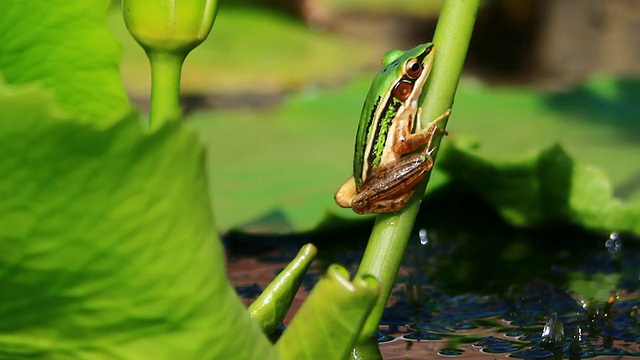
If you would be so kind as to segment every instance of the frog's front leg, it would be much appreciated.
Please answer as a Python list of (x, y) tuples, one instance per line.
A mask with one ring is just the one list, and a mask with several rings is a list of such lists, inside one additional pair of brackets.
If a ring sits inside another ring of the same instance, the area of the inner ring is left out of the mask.
[(436, 132), (441, 131), (446, 133), (446, 131), (438, 128), (438, 123), (451, 115), (451, 109), (449, 109), (432, 121), (424, 128), (412, 133), (414, 125), (418, 127), (421, 122), (421, 108), (418, 108), (416, 116), (408, 119), (400, 119), (395, 129), (393, 148), (393, 151), (398, 154), (406, 154), (416, 150), (420, 147), (426, 145), (426, 151), (430, 151), (430, 144)]
[(354, 211), (359, 214), (366, 214), (398, 211), (405, 205), (424, 176), (433, 167), (433, 161), (429, 154), (418, 153), (403, 157), (398, 162), (377, 169), (363, 185), (360, 190), (354, 197), (351, 202), (351, 206)]

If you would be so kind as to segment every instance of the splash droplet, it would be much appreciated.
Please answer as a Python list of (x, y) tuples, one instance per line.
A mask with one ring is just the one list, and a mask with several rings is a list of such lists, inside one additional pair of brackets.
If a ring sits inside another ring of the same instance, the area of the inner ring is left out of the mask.
[(562, 322), (558, 318), (557, 313), (553, 313), (549, 318), (543, 329), (541, 337), (541, 343), (543, 346), (556, 347), (561, 347), (563, 343), (564, 339), (564, 328)]
[(605, 246), (609, 252), (609, 253), (613, 255), (619, 252), (622, 246), (622, 243), (620, 238), (619, 240), (619, 235), (617, 232), (613, 232), (609, 235), (609, 239), (606, 240), (605, 245)]
[(420, 243), (423, 245), (427, 245), (429, 241), (427, 235), (427, 231), (424, 229), (420, 229), (418, 235), (419, 235)]

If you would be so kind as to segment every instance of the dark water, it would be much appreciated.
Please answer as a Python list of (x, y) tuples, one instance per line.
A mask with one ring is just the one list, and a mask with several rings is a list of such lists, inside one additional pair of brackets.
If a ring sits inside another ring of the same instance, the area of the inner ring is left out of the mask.
[[(465, 207), (448, 210), (452, 198), (449, 193), (445, 201), (434, 198), (428, 208), (440, 211), (421, 214), (405, 257), (396, 290), (382, 320), (379, 340), (383, 349), (389, 341), (402, 341), (408, 349), (437, 343), (434, 354), (463, 358), (469, 354), (470, 347), (482, 354), (525, 359), (580, 359), (600, 356), (609, 358), (640, 357), (640, 240), (625, 234), (591, 233), (569, 226), (548, 225), (525, 229), (515, 228), (501, 221), (498, 216), (465, 195)], [(350, 227), (290, 237), (254, 237), (232, 234), (226, 239), (230, 257), (257, 256), (263, 264), (287, 263), (303, 243), (312, 242), (319, 248), (318, 261), (302, 285), (310, 290), (328, 263), (338, 263), (354, 271), (362, 254), (371, 224), (364, 222)], [(244, 284), (237, 288), (242, 297), (253, 298), (260, 292), (260, 286)], [(404, 350), (397, 358), (425, 358)]]

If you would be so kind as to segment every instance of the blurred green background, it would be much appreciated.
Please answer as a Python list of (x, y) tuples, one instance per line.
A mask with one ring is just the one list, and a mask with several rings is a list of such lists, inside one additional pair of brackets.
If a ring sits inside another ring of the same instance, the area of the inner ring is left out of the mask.
[[(198, 132), (208, 147), (209, 177), (216, 220), (222, 231), (238, 227), (248, 230), (257, 227), (265, 217), (272, 224), (267, 231), (310, 230), (328, 214), (354, 218), (350, 210), (339, 209), (332, 201), (333, 193), (349, 175), (356, 127), (362, 102), (383, 54), (392, 48), (407, 49), (431, 39), (441, 1), (415, 1), (313, 0), (299, 1), (253, 0), (223, 1), (210, 37), (185, 62), (182, 80), (182, 101), (188, 123)], [(475, 139), (481, 155), (500, 160), (514, 161), (559, 142), (576, 161), (603, 169), (612, 182), (614, 195), (626, 202), (640, 203), (640, 105), (636, 102), (640, 95), (639, 67), (640, 41), (632, 42), (640, 22), (640, 8), (632, 3), (591, 1), (560, 3), (552, 1), (499, 0), (485, 2), (480, 12), (449, 127), (449, 137), (444, 142)], [(131, 99), (144, 114), (148, 109), (149, 71), (146, 57), (125, 30), (118, 4), (114, 4), (108, 22), (123, 47), (122, 75)], [(447, 179), (436, 169), (430, 189)]]

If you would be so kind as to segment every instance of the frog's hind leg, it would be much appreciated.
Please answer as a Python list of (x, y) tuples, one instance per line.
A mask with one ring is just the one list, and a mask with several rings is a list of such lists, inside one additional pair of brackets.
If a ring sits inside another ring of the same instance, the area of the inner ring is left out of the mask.
[(351, 206), (354, 211), (359, 214), (363, 214), (389, 212), (400, 210), (406, 203), (413, 193), (415, 188), (433, 165), (432, 157), (419, 153), (403, 157), (399, 162), (379, 169), (367, 180), (353, 200)]

